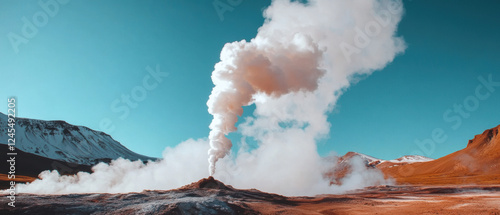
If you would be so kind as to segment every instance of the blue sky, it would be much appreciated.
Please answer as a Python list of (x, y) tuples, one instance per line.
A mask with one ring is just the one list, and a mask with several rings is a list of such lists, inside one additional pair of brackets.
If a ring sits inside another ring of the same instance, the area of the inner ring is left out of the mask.
[[(145, 155), (160, 157), (164, 147), (175, 145), (189, 138), (207, 138), (212, 117), (207, 111), (206, 102), (213, 86), (210, 77), (223, 45), (228, 42), (254, 38), (263, 21), (262, 11), (271, 2), (243, 0), (241, 4), (228, 6), (233, 10), (223, 13), (223, 21), (210, 1), (199, 2), (182, 0), (156, 1), (70, 1), (65, 4), (58, 3), (58, 10), (51, 6), (53, 13), (43, 16), (43, 7), (36, 2), (6, 0), (0, 2), (0, 70), (2, 77), (0, 98), (6, 99), (10, 96), (18, 96), (18, 116), (50, 120), (56, 119), (108, 132), (117, 140), (132, 150)], [(387, 160), (414, 153), (437, 158), (465, 147), (469, 139), (487, 129), (500, 124), (500, 86), (493, 93), (484, 88), (480, 92), (489, 96), (483, 100), (478, 99), (474, 92), (481, 83), (478, 77), (500, 81), (500, 31), (498, 27), (500, 2), (494, 1), (404, 1), (406, 11), (397, 33), (405, 38), (408, 48), (384, 69), (364, 78), (346, 91), (329, 117), (331, 129), (330, 137), (319, 142), (318, 149), (322, 156), (334, 151), (341, 154), (354, 150)], [(11, 44), (13, 35), (23, 36), (24, 17), (31, 22), (37, 17), (36, 32), (28, 31), (27, 43)], [(469, 102), (466, 118), (453, 111), (454, 105)], [(139, 101), (127, 106), (122, 98), (135, 92)], [(155, 79), (146, 67), (156, 70), (158, 64), (160, 75)], [(431, 140), (434, 133), (438, 132), (440, 141)], [(252, 108), (245, 108), (245, 115), (251, 115)], [(150, 90), (139, 91), (146, 84)], [(449, 119), (443, 119), (445, 112)], [(124, 107), (130, 111), (125, 114)]]

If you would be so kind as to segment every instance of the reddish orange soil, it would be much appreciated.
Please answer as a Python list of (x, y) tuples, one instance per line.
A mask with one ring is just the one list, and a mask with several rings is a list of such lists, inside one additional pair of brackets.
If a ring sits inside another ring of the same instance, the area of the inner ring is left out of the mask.
[(466, 184), (487, 184), (500, 185), (500, 137), (499, 132), (500, 126), (488, 130), (470, 140), (466, 148), (432, 161), (426, 162), (402, 164), (396, 165), (390, 162), (381, 163), (375, 167), (383, 171), (386, 176), (396, 179), (398, 184), (429, 185)]
[(16, 208), (6, 206), (7, 198), (0, 194), (0, 214), (115, 214), (119, 215), (134, 214), (342, 214), (449, 214), (500, 215), (500, 186), (483, 185), (469, 186), (458, 185), (448, 186), (383, 186), (371, 187), (342, 195), (321, 195), (313, 197), (288, 197), (259, 191), (254, 189), (246, 190), (236, 189), (210, 177), (174, 190), (162, 191), (144, 191), (139, 193), (105, 194), (36, 195), (30, 194), (19, 194), (16, 198)]
[[(31, 182), (35, 180), (36, 178), (31, 177), (27, 176), (24, 176), (16, 175), (14, 180), (13, 181), (20, 182)], [(12, 180), (8, 178), (8, 175), (4, 174), (0, 174), (0, 180), (5, 181), (12, 181)]]
[(377, 186), (355, 191), (342, 195), (321, 195), (313, 197), (287, 197), (265, 193), (255, 190), (240, 190), (225, 184), (210, 177), (175, 190), (173, 191), (187, 192), (208, 190), (228, 193), (232, 197), (235, 192), (240, 199), (231, 199), (232, 203), (243, 202), (248, 211), (256, 212), (260, 214), (479, 214), (500, 215), (500, 186), (486, 185), (459, 185), (437, 186)]
[(475, 214), (500, 215), (500, 192), (469, 192), (446, 194), (449, 192), (454, 192), (457, 187), (413, 187), (407, 190), (396, 187), (388, 187), (389, 190), (382, 189), (378, 191), (378, 188), (361, 192), (361, 193), (342, 195), (326, 195), (313, 198), (290, 198), (290, 202), (296, 206), (290, 207), (286, 207), (274, 204), (272, 202), (266, 203), (259, 202), (254, 204), (250, 203), (251, 207), (263, 214)]
[(10, 181), (14, 181), (17, 183), (22, 183), (31, 182), (35, 180), (37, 178), (27, 176), (17, 175), (16, 174), (15, 179), (12, 180), (8, 178), (8, 175), (4, 174), (0, 174), (0, 189), (8, 189), (10, 186)]
[[(65, 205), (68, 213), (87, 211), (89, 213), (105, 211), (110, 214), (133, 214), (145, 210), (143, 206), (144, 202), (149, 202), (159, 208), (155, 213), (166, 214), (181, 212), (198, 213), (207, 210), (212, 210), (230, 214), (420, 214), (477, 214), (500, 215), (500, 125), (484, 132), (470, 140), (466, 148), (438, 159), (426, 162), (410, 163), (399, 163), (385, 162), (374, 165), (366, 164), (371, 168), (379, 168), (386, 176), (396, 179), (398, 186), (376, 186), (342, 195), (323, 195), (312, 197), (288, 197), (252, 190), (241, 190), (225, 185), (211, 177), (171, 191), (145, 191), (141, 193), (117, 194), (100, 194), (54, 195), (57, 200), (41, 195), (19, 194), (19, 202), (25, 202), (24, 207), (34, 211), (54, 212), (53, 204)], [(332, 183), (340, 183), (338, 179), (349, 172), (348, 161), (336, 169), (325, 176), (332, 176)], [(0, 212), (15, 213), (25, 212), (23, 208), (4, 208), (0, 207)], [(19, 182), (31, 181), (36, 178), (16, 176)], [(81, 207), (81, 202), (88, 202), (90, 207)], [(8, 180), (6, 174), (0, 175), (0, 180)], [(76, 195), (79, 201), (74, 201)], [(38, 204), (27, 204), (35, 202)]]

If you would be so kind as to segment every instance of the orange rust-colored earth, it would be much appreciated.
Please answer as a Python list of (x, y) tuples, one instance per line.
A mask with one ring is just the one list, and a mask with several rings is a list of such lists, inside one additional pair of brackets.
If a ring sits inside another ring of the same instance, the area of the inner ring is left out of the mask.
[(382, 163), (376, 166), (379, 169), (387, 176), (395, 179), (398, 184), (427, 185), (446, 185), (455, 184), (453, 185), (465, 184), (500, 185), (500, 137), (499, 132), (500, 126), (487, 130), (471, 139), (466, 148), (432, 161), (412, 163), (396, 165), (390, 162)]
[[(375, 186), (340, 195), (320, 195), (312, 197), (289, 197), (253, 190), (243, 190), (232, 187), (210, 177), (174, 190), (164, 191), (144, 191), (140, 193), (108, 194), (37, 195), (29, 194), (19, 194), (16, 198), (18, 205), (14, 208), (7, 207), (7, 196), (0, 196), (0, 214), (21, 214), (27, 211), (36, 213), (101, 214), (236, 214), (477, 214), (500, 215), (500, 125), (470, 139), (466, 148), (438, 159), (422, 162), (399, 162), (391, 161), (367, 163), (367, 168), (378, 168), (386, 177), (395, 179), (396, 186)], [(350, 172), (349, 162), (339, 162), (336, 168), (324, 176), (331, 177), (332, 184), (341, 184), (341, 178)], [(357, 154), (349, 153), (337, 161), (347, 161)], [(34, 178), (18, 176), (18, 182), (34, 180)], [(0, 175), (0, 180), (5, 180), (7, 175)]]

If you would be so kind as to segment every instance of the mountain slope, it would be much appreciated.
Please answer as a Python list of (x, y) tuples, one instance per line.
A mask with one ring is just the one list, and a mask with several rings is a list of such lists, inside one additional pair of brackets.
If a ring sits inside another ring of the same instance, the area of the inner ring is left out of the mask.
[(330, 178), (332, 184), (339, 184), (342, 178), (351, 172), (351, 163), (354, 158), (359, 158), (364, 162), (367, 168), (376, 168), (382, 171), (387, 178), (394, 178), (398, 184), (427, 185), (471, 184), (500, 184), (500, 125), (494, 128), (489, 129), (469, 140), (468, 145), (463, 149), (435, 160), (421, 156), (411, 155), (392, 160), (385, 160), (379, 159), (366, 155), (354, 152), (349, 152), (345, 155), (336, 159), (337, 165), (325, 175)]
[(326, 159), (331, 160), (333, 159), (336, 164), (333, 169), (332, 169), (325, 174), (325, 177), (329, 178), (331, 184), (335, 184), (340, 185), (343, 178), (352, 172), (352, 167), (354, 159), (359, 159), (365, 164), (366, 168), (370, 169), (370, 168), (374, 169), (381, 165), (390, 167), (394, 166), (420, 162), (425, 162), (433, 160), (433, 159), (422, 156), (411, 155), (409, 156), (404, 156), (400, 158), (392, 160), (386, 160), (380, 159), (367, 155), (361, 153), (353, 152), (347, 152), (344, 156), (340, 157), (330, 157)]
[(401, 183), (420, 184), (468, 184), (472, 183), (477, 184), (496, 184), (500, 183), (500, 134), (499, 136), (500, 125), (496, 127), (485, 131), (481, 134), (474, 137), (468, 144), (466, 148), (432, 161), (394, 166), (391, 167), (386, 164), (381, 164), (376, 167), (380, 169), (388, 176), (395, 178), (397, 182)]
[[(62, 175), (71, 174), (75, 174), (80, 171), (91, 172), (91, 166), (89, 165), (76, 164), (52, 159), (21, 151), (22, 150), (17, 150), (16, 163), (15, 162), (16, 171), (15, 169), (16, 176), (19, 175), (34, 177), (36, 178), (42, 172), (46, 170), (56, 170)], [(9, 162), (0, 162), (0, 173), (6, 173), (9, 169)], [(7, 147), (0, 147), (0, 152), (3, 156), (9, 152)]]
[(407, 155), (400, 158), (392, 160), (389, 160), (389, 162), (396, 163), (406, 163), (423, 162), (431, 161), (434, 159), (418, 155)]
[[(141, 160), (145, 161), (156, 159), (135, 153), (125, 147), (108, 135), (102, 132), (96, 131), (83, 126), (76, 126), (69, 124), (64, 121), (48, 121), (32, 119), (16, 118), (16, 148), (26, 152), (48, 158), (77, 164), (92, 165), (100, 161), (114, 159), (121, 157), (132, 160)], [(7, 116), (0, 112), (0, 143), (6, 144), (8, 139), (7, 132)]]
[[(17, 149), (16, 152), (17, 153), (15, 165), (16, 169), (15, 170), (15, 181), (20, 182), (31, 182), (37, 178), (40, 173), (46, 170), (56, 170), (62, 175), (75, 174), (80, 171), (91, 172), (91, 165), (86, 165), (70, 163), (58, 160), (51, 159), (30, 153), (24, 152), (21, 150)], [(7, 174), (10, 169), (10, 164), (7, 162), (0, 162), (0, 189), (6, 189), (10, 187), (10, 182), (11, 180), (7, 178)], [(5, 155), (10, 152), (6, 146), (0, 144), (0, 154)]]
[(343, 156), (339, 158), (339, 163), (347, 162), (353, 158), (354, 157), (359, 157), (363, 162), (369, 166), (376, 166), (383, 163), (408, 163), (423, 162), (432, 161), (433, 159), (427, 157), (416, 155), (408, 155), (392, 160), (386, 160), (380, 159), (367, 155), (361, 153), (353, 152), (348, 152)]

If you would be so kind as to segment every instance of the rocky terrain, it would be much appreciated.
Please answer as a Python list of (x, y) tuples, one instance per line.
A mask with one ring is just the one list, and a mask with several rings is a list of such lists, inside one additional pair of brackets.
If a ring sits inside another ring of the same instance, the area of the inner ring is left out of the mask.
[[(8, 198), (3, 193), (0, 197), (0, 214), (479, 214), (500, 215), (500, 125), (484, 132), (470, 140), (465, 148), (436, 160), (420, 156), (406, 156), (392, 160), (383, 160), (354, 152), (332, 159), (337, 165), (324, 175), (334, 184), (339, 184), (351, 170), (351, 159), (362, 159), (367, 168), (378, 169), (388, 178), (394, 179), (396, 186), (376, 186), (354, 191), (340, 195), (320, 195), (312, 197), (292, 197), (262, 192), (256, 189), (244, 190), (235, 188), (210, 177), (173, 190), (147, 190), (142, 192), (114, 194), (105, 193), (60, 195), (18, 194), (16, 198), (16, 208), (7, 206)], [(89, 128), (74, 127), (64, 122), (54, 121), (49, 123), (27, 120), (19, 124), (25, 127), (25, 131), (20, 133), (27, 138), (19, 138), (34, 145), (26, 149), (44, 149), (45, 156), (39, 155), (41, 151), (31, 153), (18, 150), (18, 156), (23, 158), (16, 164), (18, 171), (16, 177), (17, 182), (30, 182), (36, 179), (38, 173), (46, 169), (56, 169), (63, 174), (73, 174), (78, 171), (90, 171), (90, 165), (76, 163), (80, 161), (93, 162), (106, 158), (110, 159), (120, 154), (138, 159), (144, 158), (130, 151), (105, 134), (89, 130), (91, 136), (86, 136), (83, 131)], [(67, 153), (55, 153), (63, 156), (67, 159), (58, 160), (51, 157), (53, 150), (64, 150), (76, 145), (75, 138), (81, 140), (78, 144), (87, 144), (89, 150), (100, 150), (113, 149), (111, 155), (102, 155), (91, 157), (85, 156), (85, 151), (76, 153), (78, 148), (74, 148)], [(27, 130), (40, 129), (42, 124), (49, 133), (36, 138), (26, 134)], [(5, 174), (0, 174), (0, 181), (7, 181)], [(6, 154), (7, 147), (3, 147), (0, 153)], [(62, 138), (57, 139), (58, 132), (63, 132)], [(107, 136), (110, 142), (102, 145)]]
[(470, 140), (465, 148), (435, 160), (425, 162), (398, 164), (388, 162), (380, 164), (376, 166), (387, 176), (394, 178), (398, 184), (427, 185), (473, 184), (500, 184), (500, 136), (499, 134), (500, 126), (487, 130)]
[(327, 177), (331, 178), (332, 184), (339, 184), (342, 178), (350, 172), (350, 161), (354, 158), (361, 159), (365, 164), (367, 168), (377, 169), (383, 172), (386, 178), (393, 178), (398, 185), (438, 185), (469, 184), (500, 185), (500, 136), (499, 134), (500, 126), (489, 129), (471, 139), (465, 148), (435, 160), (427, 157), (411, 155), (392, 160), (383, 160), (359, 153), (354, 152), (350, 152), (343, 156), (336, 159), (337, 164), (334, 169), (326, 173)]
[(6, 207), (6, 198), (2, 197), (0, 204), (0, 214), (147, 214), (500, 214), (500, 186), (442, 186), (438, 187), (426, 186), (386, 186), (372, 187), (341, 195), (322, 195), (314, 197), (287, 197), (275, 194), (265, 193), (258, 190), (240, 190), (227, 185), (210, 177), (177, 189), (165, 191), (145, 191), (138, 193), (114, 194), (81, 194), (59, 195), (43, 195), (21, 194), (17, 197), (16, 208)]

